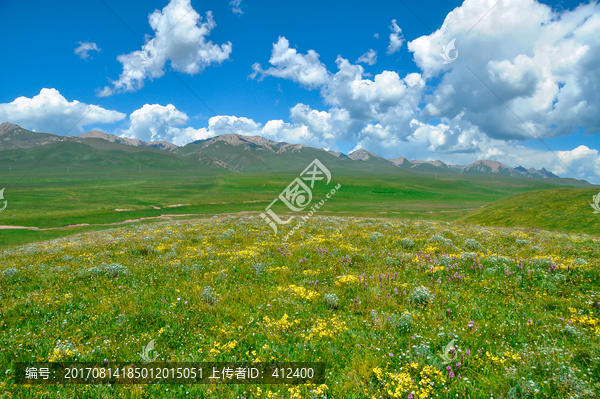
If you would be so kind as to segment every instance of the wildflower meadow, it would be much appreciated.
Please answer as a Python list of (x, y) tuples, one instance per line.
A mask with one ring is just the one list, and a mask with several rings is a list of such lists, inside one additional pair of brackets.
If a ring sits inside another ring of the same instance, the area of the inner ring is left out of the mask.
[[(600, 392), (600, 242), (597, 237), (515, 228), (488, 228), (431, 221), (413, 221), (315, 216), (284, 243), (285, 229), (275, 236), (259, 217), (246, 215), (153, 223), (93, 232), (7, 249), (0, 254), (0, 398), (453, 398), (595, 398)], [(15, 385), (15, 361), (139, 362), (141, 349), (153, 340), (158, 362), (255, 361), (325, 362), (325, 383), (316, 385), (229, 385), (225, 384), (169, 385)]]

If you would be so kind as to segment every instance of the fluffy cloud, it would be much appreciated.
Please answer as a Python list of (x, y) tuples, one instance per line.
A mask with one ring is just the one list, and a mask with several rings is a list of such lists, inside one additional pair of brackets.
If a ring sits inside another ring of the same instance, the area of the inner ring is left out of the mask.
[(455, 120), (449, 124), (441, 123), (437, 125), (425, 124), (413, 119), (410, 125), (416, 129), (412, 135), (414, 139), (422, 141), (427, 147), (428, 151), (439, 153), (474, 153), (479, 149), (480, 141), (480, 134), (475, 127), (466, 128)]
[(101, 50), (102, 49), (98, 48), (96, 43), (82, 42), (77, 42), (81, 45), (74, 50), (74, 53), (82, 59), (87, 61), (87, 60), (89, 56), (91, 60), (91, 56), (87, 53), (90, 51), (95, 51), (100, 52)]
[[(141, 108), (135, 111), (130, 116), (130, 127), (116, 132), (123, 137), (137, 138), (147, 142), (154, 141), (167, 141), (181, 146), (194, 141), (225, 134), (236, 134), (250, 136), (261, 136), (278, 141), (286, 141), (320, 147), (329, 137), (313, 133), (310, 128), (302, 123), (287, 123), (281, 120), (272, 120), (263, 125), (249, 118), (226, 115), (220, 115), (209, 118), (208, 127), (197, 129), (190, 127), (184, 127), (189, 119), (187, 115), (171, 104), (164, 106), (157, 104), (146, 104)], [(313, 110), (302, 104), (297, 104), (292, 117), (305, 118), (306, 122), (318, 131), (318, 124), (328, 123), (332, 125), (343, 119), (343, 116), (336, 116), (319, 115), (327, 121), (319, 121)]]
[(216, 26), (212, 13), (208, 10), (205, 20), (192, 8), (190, 0), (172, 0), (161, 10), (155, 10), (149, 17), (149, 23), (155, 34), (152, 44), (153, 51), (136, 51), (118, 56), (117, 60), (122, 64), (123, 70), (118, 80), (113, 82), (113, 87), (105, 87), (98, 95), (103, 96), (125, 91), (136, 91), (143, 87), (144, 80), (160, 78), (164, 75), (164, 69), (168, 61), (175, 70), (192, 75), (199, 73), (212, 64), (219, 64), (228, 59), (232, 51), (232, 46), (231, 42), (220, 45), (214, 44), (206, 38)]
[(234, 13), (239, 15), (244, 13), (240, 6), (241, 6), (241, 4), (242, 0), (230, 0), (232, 1), (228, 4), (231, 6), (231, 11)]
[[(429, 71), (428, 78), (441, 76), (441, 82), (426, 100), (427, 105), (421, 113), (425, 120), (436, 118), (446, 121), (460, 116), (461, 120), (477, 127), (480, 133), (499, 140), (522, 140), (539, 137), (546, 138), (569, 135), (581, 128), (592, 135), (600, 131), (600, 59), (600, 7), (597, 3), (583, 4), (571, 11), (554, 11), (548, 6), (533, 0), (509, 0), (501, 2), (483, 19), (478, 21), (497, 2), (491, 1), (467, 0), (447, 16), (441, 28), (430, 35), (421, 37), (409, 43), (407, 48), (414, 53), (415, 62), (424, 71)], [(441, 64), (439, 54), (443, 46), (455, 38), (460, 55), (452, 64)]]
[(524, 166), (527, 170), (531, 167), (538, 169), (544, 168), (562, 177), (583, 179), (596, 184), (600, 183), (600, 154), (598, 150), (581, 145), (571, 150), (554, 152), (530, 148), (520, 144), (516, 141), (495, 140), (480, 134), (476, 131), (453, 130), (450, 126), (442, 124), (434, 126), (413, 121), (416, 133), (402, 139), (393, 134), (389, 134), (388, 129), (378, 125), (372, 129), (372, 134), (365, 136), (353, 149), (364, 148), (386, 158), (405, 156), (410, 159), (441, 160), (447, 164), (464, 165), (480, 160), (491, 160), (500, 162), (510, 167)]
[(396, 20), (394, 19), (390, 28), (392, 32), (389, 37), (390, 41), (387, 51), (388, 56), (389, 55), (399, 51), (405, 39), (402, 37), (401, 28), (397, 24)]
[(272, 140), (282, 142), (297, 143), (316, 147), (331, 146), (339, 139), (341, 133), (345, 128), (349, 120), (348, 115), (341, 111), (326, 112), (313, 110), (308, 105), (298, 104), (291, 110), (290, 115), (293, 123), (288, 123), (281, 120), (269, 120), (263, 125), (249, 118), (224, 115), (213, 117), (209, 119), (208, 135), (213, 136), (232, 133), (249, 136), (262, 136)]
[[(254, 72), (250, 77), (255, 77), (259, 74), (279, 77), (297, 82), (310, 89), (319, 87), (324, 102), (332, 107), (327, 111), (307, 110), (306, 106), (298, 105), (290, 113), (295, 124), (301, 124), (307, 128), (311, 136), (318, 140), (325, 140), (335, 146), (334, 137), (340, 140), (358, 140), (369, 132), (368, 123), (378, 121), (388, 127), (389, 134), (397, 134), (404, 137), (414, 130), (410, 126), (410, 121), (415, 117), (424, 84), (419, 73), (411, 73), (402, 78), (396, 72), (384, 71), (370, 79), (366, 79), (363, 67), (338, 56), (335, 62), (339, 70), (335, 73), (330, 73), (319, 59), (319, 55), (312, 49), (306, 55), (298, 54), (295, 49), (290, 49), (288, 40), (284, 37), (280, 37), (277, 43), (273, 44), (272, 56), (269, 62), (273, 66), (265, 71), (258, 63), (253, 66)], [(376, 53), (371, 49), (364, 57), (374, 60)], [(333, 125), (315, 123), (316, 120), (324, 121), (328, 120), (335, 121)], [(324, 126), (329, 130), (326, 135)]]
[(369, 50), (369, 51), (358, 58), (357, 63), (364, 63), (370, 65), (374, 65), (377, 61), (377, 52), (372, 49)]
[(309, 50), (306, 55), (300, 54), (297, 50), (289, 48), (289, 41), (284, 37), (279, 36), (277, 44), (274, 42), (271, 57), (268, 62), (273, 66), (264, 71), (259, 63), (255, 63), (252, 67), (254, 72), (249, 76), (253, 79), (259, 75), (261, 80), (263, 76), (271, 76), (288, 79), (301, 84), (310, 89), (316, 88), (321, 86), (329, 81), (329, 74), (324, 64), (319, 61), (319, 55), (313, 50)]
[(326, 103), (346, 109), (350, 114), (351, 118), (367, 122), (380, 120), (384, 117), (391, 118), (404, 112), (412, 114), (418, 109), (418, 102), (421, 96), (420, 84), (418, 88), (410, 89), (409, 81), (414, 84), (420, 80), (419, 74), (409, 74), (403, 80), (395, 71), (385, 71), (374, 76), (373, 80), (363, 78), (364, 70), (361, 66), (352, 64), (347, 60), (338, 56), (336, 63), (339, 70), (332, 78), (322, 92)]
[(85, 104), (75, 100), (70, 102), (55, 89), (42, 88), (39, 94), (31, 98), (20, 97), (9, 103), (0, 103), (0, 121), (8, 121), (28, 129), (60, 135), (83, 133), (83, 126), (101, 123), (113, 123), (124, 119), (126, 115), (117, 111), (107, 110), (96, 105)]
[(153, 141), (163, 141), (174, 142), (177, 137), (180, 133), (180, 129), (176, 126), (182, 126), (188, 121), (188, 117), (185, 113), (178, 110), (171, 104), (164, 106), (157, 104), (146, 104), (141, 108), (134, 111), (130, 116), (130, 127), (121, 135), (130, 138), (137, 138), (148, 142)]
[[(262, 124), (247, 118), (228, 116), (212, 117), (206, 129), (196, 130), (175, 125), (170, 126), (182, 141), (235, 132), (240, 134), (265, 136), (271, 139), (335, 149), (342, 143), (357, 143), (355, 148), (363, 148), (389, 158), (406, 155), (410, 158), (437, 159), (454, 164), (466, 164), (482, 159), (496, 160), (509, 166), (542, 167), (562, 176), (569, 177), (571, 169), (582, 178), (596, 182), (600, 181), (600, 162), (597, 149), (574, 145), (570, 151), (543, 151), (527, 147), (525, 142), (536, 137), (548, 138), (571, 134), (579, 129), (593, 135), (600, 131), (600, 39), (600, 12), (598, 4), (584, 4), (571, 11), (556, 11), (533, 0), (500, 2), (485, 18), (481, 19), (497, 1), (467, 1), (449, 14), (440, 30), (407, 43), (421, 72), (401, 76), (395, 71), (384, 71), (372, 77), (364, 72), (363, 67), (339, 56), (336, 60), (337, 71), (329, 72), (313, 49), (304, 54), (292, 48), (286, 37), (280, 37), (273, 47), (268, 68), (264, 69), (259, 63), (254, 64), (252, 78), (270, 76), (291, 80), (309, 89), (319, 89), (326, 110), (318, 110), (301, 103), (290, 109), (290, 123), (277, 119)], [(460, 55), (454, 63), (444, 64), (440, 55), (443, 47), (454, 39)], [(389, 51), (397, 52), (403, 41), (400, 29), (393, 20)], [(367, 64), (376, 56), (373, 50), (356, 60)], [(425, 79), (434, 84), (425, 92)]]
[(348, 130), (353, 122), (345, 110), (333, 109), (329, 112), (314, 110), (304, 104), (298, 104), (289, 112), (293, 123), (288, 123), (281, 120), (270, 120), (264, 125), (249, 118), (229, 115), (220, 115), (209, 118), (208, 127), (199, 129), (185, 126), (189, 119), (185, 113), (176, 109), (171, 103), (165, 106), (157, 104), (147, 104), (130, 115), (130, 128), (116, 132), (123, 137), (136, 138), (146, 141), (167, 141), (179, 145), (184, 145), (190, 142), (225, 134), (236, 134), (248, 136), (262, 136), (272, 140), (303, 144), (315, 147), (335, 147), (337, 142)]

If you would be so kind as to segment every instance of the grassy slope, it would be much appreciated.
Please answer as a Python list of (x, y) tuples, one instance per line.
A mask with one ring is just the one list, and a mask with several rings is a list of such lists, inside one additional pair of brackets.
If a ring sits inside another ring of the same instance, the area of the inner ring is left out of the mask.
[(581, 232), (593, 235), (600, 236), (600, 215), (594, 214), (590, 204), (593, 196), (598, 193), (598, 188), (559, 188), (518, 194), (494, 202), (461, 218), (457, 222), (471, 223), (490, 226), (502, 226), (511, 227), (516, 226), (568, 232)]
[[(108, 165), (94, 168), (95, 173), (73, 167), (68, 175), (63, 168), (52, 177), (51, 166), (44, 169), (44, 174), (36, 173), (19, 183), (20, 171), (13, 168), (14, 178), (1, 181), (10, 207), (0, 214), (0, 224), (46, 228), (82, 223), (95, 224), (112, 223), (143, 217), (154, 217), (166, 214), (214, 214), (236, 212), (260, 212), (298, 175), (279, 172), (278, 177), (265, 173), (241, 174), (194, 165), (178, 169), (144, 168), (141, 174), (133, 171), (136, 165)], [(340, 183), (342, 187), (322, 211), (326, 212), (368, 216), (383, 215), (393, 217), (453, 220), (491, 202), (519, 192), (556, 187), (541, 180), (499, 177), (494, 181), (479, 176), (437, 175), (404, 170), (359, 172), (332, 168), (332, 184)], [(4, 246), (36, 240), (40, 232), (0, 230), (0, 245)], [(319, 199), (325, 195), (323, 187), (315, 187), (314, 196)], [(279, 213), (289, 211), (281, 204), (276, 204), (274, 210)], [(166, 207), (180, 203), (187, 206), (172, 208)], [(125, 212), (118, 212), (114, 209), (132, 209)], [(46, 232), (45, 236), (51, 237), (55, 232)], [(150, 206), (162, 207), (158, 211)]]
[[(414, 391), (416, 397), (462, 398), (505, 397), (532, 397), (527, 392), (539, 391), (534, 397), (562, 398), (591, 396), (600, 393), (600, 313), (597, 305), (600, 288), (600, 242), (589, 237), (554, 233), (451, 225), (445, 223), (343, 218), (314, 218), (282, 247), (281, 238), (264, 234), (261, 219), (254, 217), (163, 223), (91, 233), (0, 253), (0, 370), (14, 370), (13, 362), (38, 360), (123, 361), (139, 362), (141, 349), (153, 338), (161, 361), (325, 361), (327, 398), (405, 398)], [(209, 385), (99, 386), (80, 385), (27, 387), (14, 385), (10, 371), (0, 373), (0, 396), (19, 398), (236, 398), (263, 398), (279, 389), (284, 398), (310, 399), (312, 388), (302, 385), (294, 396), (287, 385), (222, 385), (217, 392)], [(458, 351), (449, 365), (441, 364), (442, 347), (453, 341)], [(106, 270), (103, 263), (123, 266), (118, 277), (90, 272)], [(328, 307), (324, 294), (336, 294), (338, 307)], [(427, 286), (429, 291), (416, 295), (418, 286)], [(70, 352), (56, 343), (69, 341)], [(440, 235), (452, 240), (454, 246), (444, 242)], [(13, 266), (17, 274), (2, 273)], [(408, 248), (405, 238), (413, 240), (414, 246)]]
[[(0, 214), (0, 224), (49, 228), (83, 223), (102, 224), (167, 214), (214, 214), (234, 212), (261, 212), (316, 156), (332, 171), (333, 183), (344, 186), (322, 211), (364, 216), (385, 214), (391, 217), (455, 220), (489, 203), (517, 193), (573, 184), (570, 180), (513, 178), (504, 176), (475, 176), (421, 172), (395, 167), (379, 160), (370, 162), (341, 160), (321, 150), (306, 148), (294, 153), (275, 154), (266, 150), (249, 151), (222, 142), (203, 149), (202, 153), (180, 155), (151, 148), (121, 145), (98, 139), (85, 139), (83, 143), (65, 142), (27, 149), (0, 151), (0, 188), (4, 188), (9, 207)], [(64, 232), (0, 231), (0, 246), (29, 242), (45, 237), (63, 236)], [(197, 160), (211, 155), (243, 168), (244, 173), (235, 173)], [(315, 187), (315, 198), (321, 198), (325, 193), (324, 188)], [(275, 212), (287, 212), (281, 203), (274, 207)], [(35, 168), (28, 174), (35, 161), (41, 160)], [(167, 208), (176, 204), (186, 204), (182, 207)], [(131, 209), (125, 212), (116, 212), (115, 209)], [(188, 150), (199, 150), (192, 145)]]

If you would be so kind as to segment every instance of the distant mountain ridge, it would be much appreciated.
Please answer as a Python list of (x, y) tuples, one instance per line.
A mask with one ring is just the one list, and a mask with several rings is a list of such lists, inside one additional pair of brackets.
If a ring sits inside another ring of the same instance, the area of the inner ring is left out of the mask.
[(291, 153), (299, 151), (304, 148), (310, 148), (301, 144), (292, 144), (285, 142), (276, 142), (260, 136), (246, 136), (234, 134), (226, 134), (202, 140), (198, 140), (188, 144), (189, 145), (199, 145), (202, 149), (220, 142), (224, 142), (234, 146), (242, 146), (252, 148), (266, 149), (274, 152), (278, 154), (285, 152), (291, 152)]
[(144, 146), (151, 147), (163, 150), (174, 150), (180, 147), (176, 145), (165, 141), (156, 142), (158, 141), (147, 142), (137, 139), (126, 138), (93, 130), (93, 131), (86, 132), (79, 135), (76, 137), (83, 138), (98, 138), (106, 140), (111, 142), (129, 145), (138, 146)]
[(305, 145), (273, 141), (261, 136), (246, 136), (235, 134), (227, 134), (192, 142), (182, 147), (165, 141), (157, 142), (146, 142), (142, 140), (122, 137), (93, 130), (76, 136), (60, 136), (52, 134), (32, 132), (5, 121), (0, 126), (0, 150), (27, 149), (58, 142), (71, 142), (84, 143), (90, 139), (99, 139), (118, 144), (139, 147), (150, 147), (168, 152), (176, 155), (196, 157), (199, 162), (240, 173), (253, 164), (249, 152), (256, 151), (255, 158), (260, 154), (285, 155), (289, 156), (293, 154), (316, 155), (321, 151), (337, 158), (342, 162), (354, 162), (359, 161), (374, 166), (392, 165), (400, 168), (426, 172), (468, 174), (472, 175), (499, 174), (516, 177), (539, 178), (560, 178), (544, 168), (538, 170), (532, 167), (528, 169), (521, 166), (511, 168), (497, 161), (479, 160), (468, 165), (449, 165), (439, 160), (431, 161), (413, 160), (403, 157), (387, 159), (363, 149), (356, 150), (348, 154), (310, 147)]
[(526, 169), (521, 166), (514, 168), (509, 167), (497, 161), (485, 160), (479, 160), (467, 165), (449, 165), (439, 160), (433, 161), (425, 161), (419, 160), (411, 161), (404, 157), (397, 158), (388, 160), (400, 167), (423, 171), (446, 172), (453, 172), (463, 174), (500, 174), (518, 177), (541, 178), (561, 178), (544, 168), (537, 170), (534, 168)]

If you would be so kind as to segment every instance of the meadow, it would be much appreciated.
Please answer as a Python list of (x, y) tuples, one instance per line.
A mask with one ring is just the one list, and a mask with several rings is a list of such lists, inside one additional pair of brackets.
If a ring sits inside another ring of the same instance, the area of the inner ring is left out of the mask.
[[(322, 216), (313, 217), (284, 244), (280, 241), (287, 230), (274, 237), (260, 218), (249, 215), (160, 222), (85, 233), (3, 250), (0, 255), (0, 398), (307, 398), (573, 398), (596, 397), (600, 392), (600, 243), (597, 237), (521, 228), (480, 227), (436, 221)], [(139, 361), (142, 348), (154, 339), (159, 361), (324, 361), (327, 367), (324, 385), (226, 385), (26, 386), (14, 384), (14, 361)]]
[[(0, 176), (0, 189), (4, 188), (8, 206), (0, 215), (0, 225), (35, 227), (43, 230), (0, 230), (0, 248), (66, 236), (82, 231), (105, 229), (107, 224), (166, 215), (193, 218), (232, 213), (249, 212), (260, 213), (294, 179), (302, 168), (297, 169), (292, 173), (276, 169), (277, 173), (236, 173), (216, 168), (207, 168), (195, 164), (156, 168), (143, 167), (140, 173), (137, 165), (84, 166), (73, 163), (68, 172), (64, 164), (47, 162), (22, 180), (31, 164), (15, 164), (7, 174), (8, 165), (0, 165), (5, 169)], [(513, 195), (541, 190), (549, 190), (574, 184), (568, 180), (519, 178), (506, 176), (439, 174), (408, 170), (395, 167), (377, 168), (365, 164), (363, 169), (350, 170), (339, 167), (330, 167), (336, 183), (345, 187), (336, 196), (336, 200), (327, 206), (326, 212), (339, 216), (379, 217), (452, 221), (465, 217), (487, 205)], [(569, 205), (569, 212), (561, 212), (562, 220), (547, 226), (547, 218), (537, 218), (535, 227), (594, 234), (594, 217), (588, 204), (595, 189), (570, 187), (564, 203)], [(315, 195), (322, 196), (325, 189), (315, 187)], [(491, 223), (502, 223), (505, 218), (501, 215)], [(91, 226), (66, 227), (87, 223)], [(487, 219), (473, 223), (487, 224)], [(534, 209), (528, 211), (527, 215), (538, 212)], [(553, 210), (553, 202), (545, 207)]]

